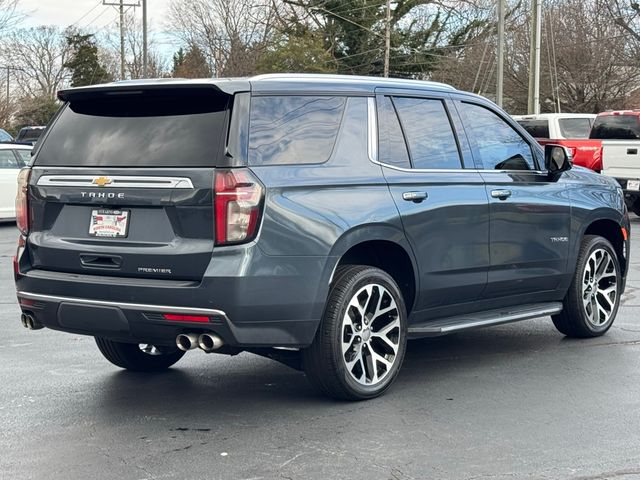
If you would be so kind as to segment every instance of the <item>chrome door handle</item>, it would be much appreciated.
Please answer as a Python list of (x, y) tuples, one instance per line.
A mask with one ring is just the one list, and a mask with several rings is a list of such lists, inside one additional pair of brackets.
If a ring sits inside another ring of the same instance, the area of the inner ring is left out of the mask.
[(426, 199), (428, 197), (428, 193), (423, 191), (422, 192), (418, 191), (413, 191), (409, 192), (404, 192), (402, 195), (403, 200), (407, 201), (411, 201), (415, 203), (419, 203)]
[(493, 198), (497, 198), (501, 200), (505, 200), (511, 196), (512, 192), (509, 190), (492, 190), (491, 193), (491, 197)]

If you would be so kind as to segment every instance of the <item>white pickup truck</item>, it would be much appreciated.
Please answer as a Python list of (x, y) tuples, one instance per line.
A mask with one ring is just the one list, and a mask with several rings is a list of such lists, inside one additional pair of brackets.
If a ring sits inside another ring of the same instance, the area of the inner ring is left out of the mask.
[(598, 115), (591, 131), (590, 138), (602, 140), (602, 174), (615, 178), (624, 190), (626, 203), (629, 209), (640, 216), (640, 111), (609, 111)]

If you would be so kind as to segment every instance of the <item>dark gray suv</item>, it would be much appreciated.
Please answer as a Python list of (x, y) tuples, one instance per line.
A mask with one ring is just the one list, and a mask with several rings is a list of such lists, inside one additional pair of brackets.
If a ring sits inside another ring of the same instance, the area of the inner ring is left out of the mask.
[(36, 148), (34, 166), (21, 172), (17, 208), (20, 239), (14, 267), (23, 325), (94, 336), (101, 353), (115, 365), (132, 370), (153, 371), (169, 368), (191, 349), (234, 355), (245, 350), (303, 369), (311, 381), (324, 392), (338, 398), (367, 399), (387, 390), (401, 367), (407, 340), (550, 315), (559, 332), (574, 338), (603, 335), (615, 319), (628, 267), (629, 223), (622, 192), (613, 180), (572, 165), (563, 147), (547, 146), (545, 152), (516, 122), (486, 99), (438, 83), (340, 76), (272, 75), (241, 79), (173, 80), (124, 82), (65, 90), (58, 94), (64, 104)]

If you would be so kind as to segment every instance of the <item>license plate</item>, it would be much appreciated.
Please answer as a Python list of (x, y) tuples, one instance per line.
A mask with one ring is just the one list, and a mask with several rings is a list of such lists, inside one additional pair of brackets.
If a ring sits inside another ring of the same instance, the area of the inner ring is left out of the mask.
[(91, 220), (89, 228), (89, 235), (98, 237), (119, 238), (127, 236), (128, 230), (129, 210), (115, 210), (99, 209), (97, 210), (92, 210), (91, 216)]
[(638, 191), (640, 190), (640, 180), (629, 180), (627, 183), (627, 190), (631, 190)]

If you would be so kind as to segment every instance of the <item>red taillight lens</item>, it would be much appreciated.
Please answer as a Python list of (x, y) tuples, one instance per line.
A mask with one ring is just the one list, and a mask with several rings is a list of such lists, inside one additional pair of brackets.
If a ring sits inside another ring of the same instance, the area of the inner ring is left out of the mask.
[(170, 321), (189, 322), (206, 323), (210, 321), (209, 317), (205, 316), (192, 315), (188, 315), (172, 314), (167, 313), (163, 314), (163, 318)]
[(217, 245), (234, 244), (246, 242), (252, 240), (257, 233), (261, 211), (263, 188), (259, 182), (248, 169), (235, 169), (233, 170), (217, 170), (215, 176), (214, 194), (215, 210), (215, 236)]
[(27, 235), (29, 231), (29, 221), (28, 198), (28, 186), (31, 170), (30, 168), (23, 168), (19, 173), (17, 179), (17, 193), (15, 202), (16, 216), (16, 221), (18, 229), (23, 235)]

